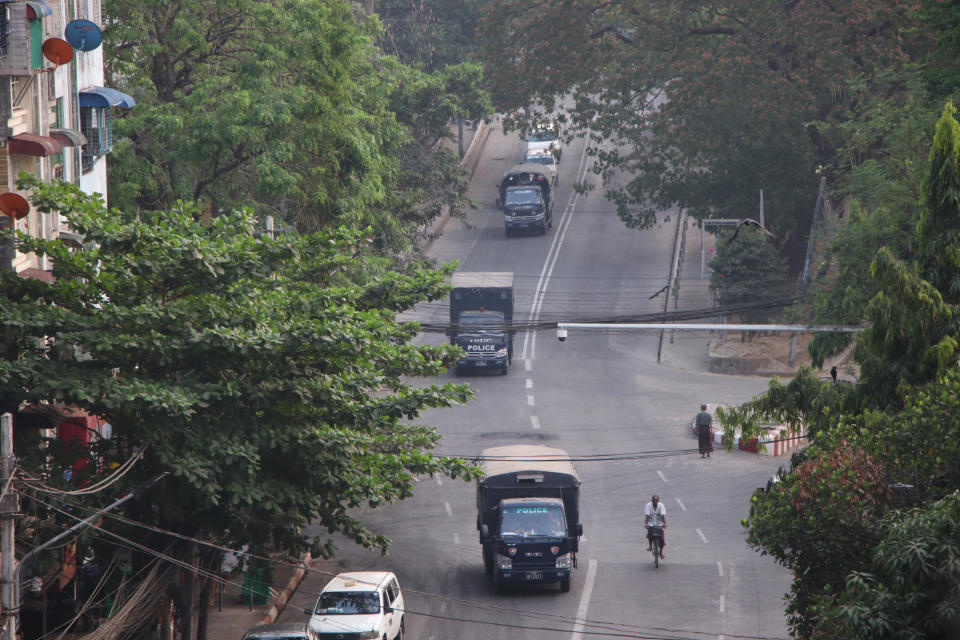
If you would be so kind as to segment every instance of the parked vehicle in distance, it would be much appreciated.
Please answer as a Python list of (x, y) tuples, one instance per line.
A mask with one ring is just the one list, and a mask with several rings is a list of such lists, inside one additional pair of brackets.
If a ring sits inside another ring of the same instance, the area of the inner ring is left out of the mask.
[(524, 160), (524, 164), (536, 164), (545, 166), (550, 172), (552, 180), (552, 184), (556, 185), (558, 181), (558, 165), (555, 157), (549, 150), (536, 150), (532, 151), (528, 151)]
[(527, 152), (539, 150), (546, 150), (552, 152), (558, 162), (561, 160), (562, 150), (559, 143), (559, 131), (557, 125), (550, 123), (546, 123), (537, 127), (531, 132), (527, 138)]
[(243, 636), (243, 640), (320, 640), (320, 636), (310, 627), (308, 623), (270, 623), (268, 624), (259, 624), (249, 629)]
[(334, 638), (374, 640), (402, 640), (405, 632), (404, 601), (396, 576), (392, 572), (372, 571), (340, 573), (326, 585), (320, 595), (313, 610), (304, 610), (310, 615), (309, 626), (318, 636), (320, 640)]

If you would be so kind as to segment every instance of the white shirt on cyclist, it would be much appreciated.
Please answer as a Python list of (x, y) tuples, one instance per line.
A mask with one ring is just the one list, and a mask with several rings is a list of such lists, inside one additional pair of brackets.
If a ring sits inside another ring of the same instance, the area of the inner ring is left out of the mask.
[(645, 523), (654, 526), (662, 526), (666, 513), (665, 507), (662, 501), (658, 502), (657, 506), (654, 508), (652, 501), (646, 504), (644, 511)]

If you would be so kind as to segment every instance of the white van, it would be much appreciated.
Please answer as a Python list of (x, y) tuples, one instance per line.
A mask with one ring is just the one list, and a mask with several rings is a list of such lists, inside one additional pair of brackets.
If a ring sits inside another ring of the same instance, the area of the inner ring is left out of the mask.
[(309, 625), (320, 639), (349, 638), (359, 640), (403, 640), (405, 630), (403, 597), (396, 577), (392, 572), (361, 571), (340, 574), (331, 580), (322, 591), (313, 610), (306, 611), (310, 616)]

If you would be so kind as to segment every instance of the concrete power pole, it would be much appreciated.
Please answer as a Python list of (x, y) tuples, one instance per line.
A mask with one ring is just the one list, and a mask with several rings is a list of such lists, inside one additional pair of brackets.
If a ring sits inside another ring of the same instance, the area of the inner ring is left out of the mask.
[(5, 412), (0, 418), (0, 477), (0, 492), (0, 544), (0, 603), (2, 607), (2, 632), (0, 640), (15, 640), (18, 610), (17, 603), (19, 594), (15, 568), (15, 523), (19, 509), (18, 497), (12, 486), (14, 471), (13, 442), (13, 415)]

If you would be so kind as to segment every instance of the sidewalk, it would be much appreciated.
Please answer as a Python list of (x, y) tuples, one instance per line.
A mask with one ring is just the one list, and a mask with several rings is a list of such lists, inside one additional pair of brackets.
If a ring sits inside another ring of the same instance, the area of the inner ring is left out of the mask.
[[(240, 640), (248, 629), (258, 624), (274, 622), (282, 611), (290, 597), (304, 576), (304, 571), (294, 566), (292, 562), (273, 564), (274, 575), (269, 596), (261, 604), (249, 604), (242, 595), (243, 576), (234, 577), (230, 583), (224, 585), (222, 595), (215, 593), (208, 610), (207, 637), (211, 640)], [(301, 561), (307, 568), (313, 561), (307, 553)]]

